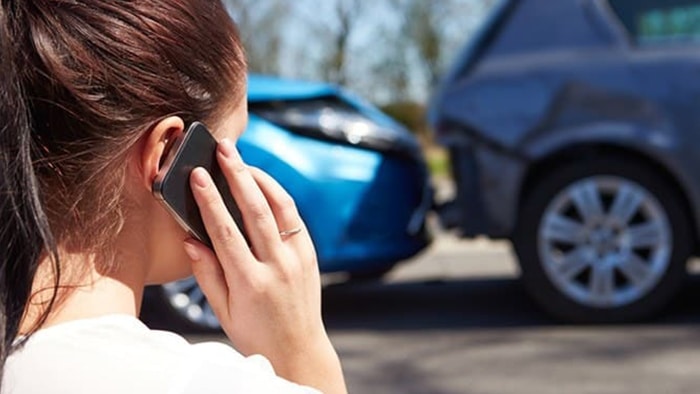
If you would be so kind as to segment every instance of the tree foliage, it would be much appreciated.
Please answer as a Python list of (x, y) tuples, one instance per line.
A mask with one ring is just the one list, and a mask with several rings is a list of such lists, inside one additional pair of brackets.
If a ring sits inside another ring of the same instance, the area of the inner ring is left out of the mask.
[(373, 101), (381, 103), (424, 101), (435, 87), (455, 53), (478, 24), (478, 20), (497, 0), (348, 0), (294, 0), (224, 0), (237, 23), (247, 50), (251, 72), (326, 81), (347, 86)]

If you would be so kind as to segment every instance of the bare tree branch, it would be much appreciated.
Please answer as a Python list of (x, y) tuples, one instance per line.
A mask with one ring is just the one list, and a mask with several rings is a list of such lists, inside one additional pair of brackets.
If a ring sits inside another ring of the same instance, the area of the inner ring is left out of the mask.
[(279, 74), (281, 69), (281, 55), (283, 44), (283, 28), (289, 12), (289, 2), (278, 0), (270, 0), (263, 2), (256, 0), (224, 0), (226, 7), (238, 26), (241, 38), (246, 48), (249, 67), (251, 72), (267, 74)]

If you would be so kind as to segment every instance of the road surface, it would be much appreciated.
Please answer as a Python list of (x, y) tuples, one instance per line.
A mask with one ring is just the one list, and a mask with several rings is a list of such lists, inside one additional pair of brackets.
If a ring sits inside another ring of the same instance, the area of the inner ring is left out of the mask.
[(642, 325), (577, 327), (561, 325), (545, 316), (528, 298), (517, 280), (517, 269), (507, 243), (465, 242), (444, 235), (427, 253), (394, 271), (385, 283), (345, 284), (328, 285), (324, 292), (324, 315), (333, 340), (342, 358), (350, 390), (354, 393), (436, 393), (514, 394), (700, 393), (700, 279), (692, 278), (679, 298), (659, 320)]

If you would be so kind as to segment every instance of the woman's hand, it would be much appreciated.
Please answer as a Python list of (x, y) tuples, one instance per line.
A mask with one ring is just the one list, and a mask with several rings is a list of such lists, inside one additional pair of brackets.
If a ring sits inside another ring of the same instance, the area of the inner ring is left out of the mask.
[(246, 355), (261, 354), (269, 358), (279, 375), (295, 382), (311, 386), (328, 393), (346, 391), (339, 360), (329, 340), (321, 319), (321, 286), (315, 250), (309, 235), (292, 199), (281, 186), (265, 173), (244, 164), (232, 141), (222, 140), (218, 149), (218, 160), (242, 215), (250, 246), (246, 241), (228, 211), (209, 174), (203, 168), (195, 169), (191, 176), (191, 186), (206, 228), (214, 247), (214, 252), (195, 240), (186, 240), (185, 248), (193, 263), (193, 272), (227, 335), (239, 351)]

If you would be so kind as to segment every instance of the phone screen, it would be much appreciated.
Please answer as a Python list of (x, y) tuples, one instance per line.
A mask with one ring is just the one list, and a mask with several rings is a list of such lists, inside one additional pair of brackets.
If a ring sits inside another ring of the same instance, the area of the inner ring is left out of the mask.
[(173, 144), (152, 186), (153, 193), (164, 205), (183, 228), (195, 238), (212, 248), (211, 239), (207, 233), (190, 186), (190, 173), (197, 167), (205, 168), (211, 175), (222, 198), (237, 225), (245, 237), (242, 217), (229, 188), (228, 184), (218, 163), (216, 152), (217, 148), (217, 142), (204, 124), (195, 121)]

